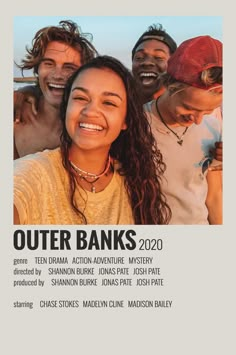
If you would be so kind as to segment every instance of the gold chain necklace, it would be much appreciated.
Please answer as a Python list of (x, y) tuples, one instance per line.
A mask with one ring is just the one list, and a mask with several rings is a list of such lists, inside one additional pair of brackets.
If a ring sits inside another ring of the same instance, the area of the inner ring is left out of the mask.
[(91, 192), (95, 193), (96, 191), (96, 189), (94, 185), (99, 179), (107, 173), (110, 167), (111, 163), (111, 159), (110, 154), (107, 159), (107, 162), (105, 168), (102, 173), (98, 174), (91, 173), (83, 170), (77, 166), (71, 161), (70, 162), (70, 163), (72, 167), (79, 176), (80, 178), (81, 179), (85, 181), (91, 185)]
[(184, 131), (181, 136), (180, 136), (167, 125), (164, 120), (159, 110), (158, 105), (158, 98), (156, 101), (156, 109), (159, 116), (162, 122), (168, 130), (172, 132), (177, 138), (177, 143), (182, 146), (183, 141), (183, 137), (187, 131), (188, 129), (188, 127), (186, 127)]

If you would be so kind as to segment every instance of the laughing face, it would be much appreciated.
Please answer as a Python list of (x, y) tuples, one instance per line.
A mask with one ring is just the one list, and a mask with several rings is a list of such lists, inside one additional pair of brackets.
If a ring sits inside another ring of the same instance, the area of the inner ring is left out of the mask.
[(114, 72), (106, 68), (99, 69), (95, 68), (90, 68), (81, 71), (74, 81), (72, 86), (66, 113), (66, 128), (72, 140), (72, 144), (71, 151), (104, 149), (109, 152), (111, 144), (119, 135), (121, 131), (126, 129), (127, 96), (124, 84), (120, 77)]
[(193, 124), (200, 125), (204, 116), (204, 115), (208, 115), (222, 104), (222, 93), (213, 93), (213, 92), (194, 87), (189, 86), (184, 89), (176, 93), (172, 94), (166, 94), (167, 99), (165, 103), (165, 109), (162, 110), (165, 116), (165, 120), (167, 124), (188, 127)]
[(63, 93), (67, 79), (73, 74), (75, 70), (81, 66), (81, 56), (79, 52), (75, 49), (61, 42), (54, 41), (49, 43), (47, 47), (41, 62), (38, 69), (38, 74), (39, 84), (45, 100), (49, 104), (57, 108), (59, 108), (62, 98)]
[(132, 69), (133, 75), (137, 83), (141, 88), (143, 94), (147, 100), (152, 99), (154, 94), (160, 89), (160, 73), (166, 72), (167, 66), (167, 62), (170, 56), (170, 51), (168, 46), (162, 42), (153, 39), (151, 40), (147, 40), (143, 42), (137, 47), (133, 60), (132, 65)]

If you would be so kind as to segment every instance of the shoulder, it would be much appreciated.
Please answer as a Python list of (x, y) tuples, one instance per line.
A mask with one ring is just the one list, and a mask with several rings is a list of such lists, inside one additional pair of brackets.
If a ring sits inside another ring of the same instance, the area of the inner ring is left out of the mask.
[(34, 154), (30, 154), (18, 159), (14, 160), (14, 166), (15, 172), (16, 172), (22, 169), (42, 169), (46, 168), (51, 167), (56, 164), (61, 163), (61, 153), (59, 148), (57, 148), (53, 150), (45, 150), (42, 152), (38, 152)]
[(210, 115), (218, 119), (218, 120), (222, 121), (223, 115), (222, 111), (222, 107), (221, 106), (217, 108), (213, 111), (212, 112)]
[(151, 113), (152, 112), (152, 108), (154, 104), (154, 102), (157, 100), (152, 100), (148, 102), (143, 105), (143, 108), (145, 112), (150, 112)]
[(222, 113), (220, 108), (217, 108), (211, 113), (207, 115), (204, 115), (203, 123), (208, 127), (214, 127), (216, 129), (221, 130), (222, 128)]
[(153, 110), (154, 105), (156, 100), (151, 100), (153, 101), (150, 101), (144, 104), (143, 107), (144, 113), (145, 113), (147, 118), (150, 124), (151, 122), (152, 124), (152, 118), (155, 114)]

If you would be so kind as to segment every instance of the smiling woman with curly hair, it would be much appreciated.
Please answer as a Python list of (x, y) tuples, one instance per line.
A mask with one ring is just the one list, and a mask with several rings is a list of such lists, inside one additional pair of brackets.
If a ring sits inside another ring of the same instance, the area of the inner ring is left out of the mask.
[(15, 223), (26, 224), (167, 224), (170, 217), (170, 210), (161, 191), (160, 180), (165, 168), (161, 155), (155, 144), (134, 80), (128, 69), (116, 59), (108, 56), (99, 56), (77, 70), (69, 79), (65, 89), (61, 107), (62, 132), (60, 149), (49, 150), (22, 158), (15, 161)]

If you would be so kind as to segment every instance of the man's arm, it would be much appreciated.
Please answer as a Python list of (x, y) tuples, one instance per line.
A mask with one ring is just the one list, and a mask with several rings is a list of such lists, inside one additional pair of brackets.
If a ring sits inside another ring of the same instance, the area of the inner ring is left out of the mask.
[[(223, 162), (223, 142), (221, 141), (215, 143), (215, 149), (213, 149), (212, 153), (215, 159), (219, 161), (219, 162)], [(221, 123), (222, 126), (223, 118), (223, 111), (221, 106), (220, 106), (213, 111), (213, 116), (215, 116)], [(215, 164), (213, 168), (213, 165), (210, 170), (221, 170), (223, 169), (223, 165), (221, 164)]]
[(208, 188), (208, 192), (206, 201), (206, 205), (208, 209), (209, 214), (208, 217), (209, 223), (214, 225), (223, 223), (222, 214), (222, 208), (223, 200), (222, 196), (223, 192), (222, 185), (222, 171), (218, 170), (219, 171), (212, 171), (208, 170), (207, 176)]

